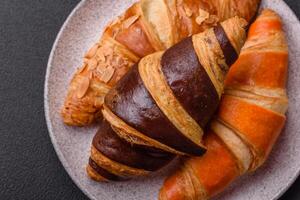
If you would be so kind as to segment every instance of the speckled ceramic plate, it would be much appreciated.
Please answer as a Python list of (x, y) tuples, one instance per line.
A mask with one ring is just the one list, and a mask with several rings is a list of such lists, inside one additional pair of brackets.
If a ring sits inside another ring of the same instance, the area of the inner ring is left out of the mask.
[[(87, 128), (73, 128), (65, 126), (61, 120), (59, 112), (66, 94), (66, 89), (73, 73), (77, 67), (81, 65), (82, 57), (88, 48), (98, 39), (101, 34), (105, 24), (126, 9), (133, 1), (116, 0), (112, 4), (110, 0), (83, 0), (72, 12), (62, 28), (53, 47), (49, 60), (45, 85), (45, 110), (48, 127), (52, 142), (59, 157), (63, 165), (73, 180), (84, 193), (93, 200), (151, 200), (157, 199), (157, 194), (166, 173), (163, 171), (150, 178), (134, 180), (128, 182), (101, 184), (92, 181), (86, 175), (85, 169), (88, 159), (91, 141), (97, 127)], [(287, 34), (290, 51), (290, 59), (288, 88), (290, 103), (287, 125), (272, 153), (270, 158), (264, 166), (254, 174), (249, 175), (242, 178), (235, 183), (216, 199), (233, 200), (251, 200), (255, 199), (264, 200), (273, 200), (278, 198), (293, 182), (299, 174), (300, 166), (300, 125), (299, 121), (300, 113), (300, 39), (300, 24), (296, 17), (286, 4), (281, 0), (264, 0), (262, 6), (271, 8), (275, 10), (282, 16)]]

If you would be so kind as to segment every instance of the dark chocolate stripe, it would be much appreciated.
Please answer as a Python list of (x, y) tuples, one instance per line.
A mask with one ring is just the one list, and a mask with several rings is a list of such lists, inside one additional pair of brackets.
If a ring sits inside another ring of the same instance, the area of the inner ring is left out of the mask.
[(153, 157), (153, 151), (149, 153), (147, 150), (139, 148), (139, 146), (133, 145), (125, 141), (118, 137), (118, 136), (113, 130), (110, 125), (107, 121), (102, 121), (100, 128), (93, 140), (94, 147), (104, 155), (110, 159), (119, 163), (132, 167), (139, 169), (143, 169), (149, 171), (155, 171), (161, 168), (170, 162), (174, 157), (174, 155), (166, 154), (160, 154), (157, 152)]
[(94, 170), (101, 176), (108, 180), (115, 181), (123, 181), (127, 179), (118, 176), (114, 174), (113, 174), (97, 165), (97, 163), (93, 160), (90, 158), (89, 159), (89, 166)]
[(219, 97), (217, 92), (206, 71), (200, 63), (197, 56), (193, 46), (192, 38), (189, 37), (166, 51), (163, 56), (161, 62), (162, 70), (166, 80), (168, 84), (172, 90), (176, 98), (181, 104), (191, 117), (203, 128), (204, 128), (216, 110), (219, 103)]
[(202, 155), (205, 151), (205, 150), (184, 136), (167, 118), (158, 107), (153, 99), (145, 87), (138, 71), (138, 65), (136, 64), (129, 71), (106, 96), (105, 103), (110, 110), (129, 125), (133, 127), (140, 132), (147, 136), (173, 148), (179, 151), (194, 155)]
[[(219, 43), (223, 52), (223, 54), (225, 58), (226, 63), (228, 66), (229, 67), (237, 60), (238, 56), (237, 52), (236, 51), (232, 45), (226, 34), (226, 33), (221, 25), (220, 24), (214, 28), (214, 32)], [(223, 71), (222, 67), (221, 68)]]

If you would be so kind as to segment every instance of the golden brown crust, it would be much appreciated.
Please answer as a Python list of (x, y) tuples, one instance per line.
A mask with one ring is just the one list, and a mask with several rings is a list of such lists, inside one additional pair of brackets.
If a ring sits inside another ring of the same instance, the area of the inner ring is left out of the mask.
[(145, 176), (149, 174), (151, 172), (142, 169), (138, 169), (121, 164), (114, 161), (113, 161), (105, 156), (100, 152), (93, 146), (92, 145), (91, 152), (91, 159), (95, 161), (96, 162), (98, 166), (100, 166), (104, 169), (111, 173), (124, 178), (130, 178), (136, 176)]
[(178, 101), (174, 95), (172, 91), (165, 80), (164, 76), (161, 70), (161, 66), (160, 62), (163, 52), (158, 52), (142, 59), (139, 64), (139, 72), (142, 79), (146, 88), (153, 98), (158, 106), (171, 122), (184, 136), (188, 138), (196, 144), (202, 146), (201, 143), (203, 132), (202, 128), (198, 125), (196, 121), (188, 114)]
[(145, 22), (151, 31), (151, 35), (155, 36), (157, 43), (159, 43), (160, 49), (161, 50), (171, 47), (175, 42), (173, 35), (174, 31), (175, 33), (174, 27), (172, 22), (171, 13), (170, 13), (166, 3), (165, 4), (165, 0), (155, 0), (157, 1), (149, 0), (141, 0), (141, 8)]
[(182, 168), (175, 172), (175, 174), (167, 178), (160, 192), (159, 200), (183, 200), (187, 199), (194, 200), (205, 200), (221, 191), (233, 180), (240, 174), (238, 166), (236, 164), (236, 159), (220, 138), (212, 132), (209, 132), (204, 138), (205, 144), (208, 148), (207, 152), (204, 156), (189, 158), (185, 160)]
[[(285, 117), (284, 115), (287, 110), (288, 103), (285, 86), (286, 84), (288, 56), (286, 40), (282, 28), (282, 24), (278, 15), (270, 10), (264, 10), (260, 17), (253, 24), (250, 29), (248, 39), (243, 48), (239, 59), (232, 67), (230, 72), (226, 80), (227, 94), (224, 98), (223, 102), (225, 106), (220, 109), (220, 116), (229, 126), (238, 131), (238, 133), (248, 145), (254, 155), (254, 159), (251, 170), (255, 170), (257, 167), (261, 166), (267, 157), (277, 138), (285, 122)], [(239, 113), (234, 113), (230, 111), (232, 109), (242, 109)], [(248, 123), (250, 121), (256, 121), (255, 125)], [(245, 118), (247, 115), (247, 121)]]
[[(206, 67), (214, 71), (212, 76), (216, 79), (217, 73), (225, 74), (228, 69), (226, 59), (232, 62), (236, 58), (228, 56), (230, 52), (236, 53), (226, 34), (223, 28), (219, 24), (218, 31), (211, 29), (199, 35), (199, 42), (193, 44), (192, 38), (182, 41), (166, 52), (175, 52), (185, 46), (193, 56), (193, 62), (186, 62), (185, 54), (170, 57), (169, 62), (162, 62), (163, 52), (159, 52), (146, 56), (137, 64), (132, 67), (129, 71), (109, 92), (106, 96), (104, 105), (102, 110), (104, 119), (98, 132), (94, 138), (91, 154), (91, 158), (99, 168), (99, 173), (102, 177), (104, 173), (100, 168), (120, 177), (129, 178), (135, 176), (141, 176), (161, 168), (174, 158), (169, 152), (181, 155), (185, 154), (198, 156), (203, 155), (205, 149), (202, 143), (202, 128), (212, 116), (214, 112), (203, 113), (204, 117), (200, 117), (196, 120), (190, 115), (191, 107), (188, 112), (182, 105), (182, 101), (186, 104), (199, 100), (200, 108), (194, 106), (200, 111), (212, 104), (207, 104), (208, 101), (213, 101), (212, 107), (216, 109), (220, 99), (205, 69), (199, 62), (208, 60)], [(168, 80), (189, 81), (197, 85), (209, 83), (209, 89), (214, 90), (213, 94), (201, 87), (193, 88), (196, 92), (186, 101), (178, 98), (174, 95), (174, 91), (181, 91), (190, 88), (185, 84), (174, 84), (177, 88), (173, 90), (166, 78), (167, 74), (171, 76)], [(195, 196), (207, 197), (205, 189), (199, 190), (202, 186), (201, 182), (196, 177), (185, 175), (185, 180), (195, 186), (193, 190), (186, 188), (186, 190), (194, 192), (194, 194), (187, 193), (190, 197)], [(170, 69), (176, 71), (182, 64), (187, 73), (170, 73), (162, 70), (162, 63), (165, 68), (168, 64), (173, 65)], [(228, 27), (239, 22), (239, 27), (244, 27), (244, 21), (237, 18), (232, 18), (236, 23), (228, 23)], [(195, 169), (187, 165), (185, 169), (191, 172)], [(198, 48), (198, 53), (204, 57), (197, 57), (196, 48)], [(207, 45), (206, 49), (200, 49), (201, 45)], [(200, 99), (200, 95), (204, 95), (208, 98)], [(223, 80), (218, 80), (220, 85), (223, 86)], [(194, 70), (198, 67), (200, 71)], [(245, 38), (237, 35), (241, 39)], [(230, 36), (236, 40), (235, 36)]]
[[(284, 115), (286, 112), (288, 108), (288, 100), (286, 96), (279, 97), (269, 96), (265, 95), (269, 93), (265, 92), (264, 91), (264, 95), (262, 95), (255, 93), (255, 91), (250, 92), (246, 90), (241, 90), (241, 88), (237, 89), (229, 88), (225, 90), (225, 94), (230, 95), (239, 98), (250, 103), (255, 104), (266, 109), (268, 109), (281, 114)], [(269, 90), (270, 94), (274, 92), (274, 90)], [(278, 92), (274, 93), (277, 94), (277, 93)]]
[(61, 113), (65, 123), (69, 125), (86, 126), (84, 125), (90, 124), (94, 121), (104, 101), (104, 97), (112, 86), (124, 75), (132, 64), (139, 59), (125, 47), (111, 38), (104, 36), (102, 41), (90, 49), (86, 56), (83, 66), (77, 71), (70, 84), (68, 94)]
[[(207, 101), (214, 101), (213, 107), (216, 107), (219, 101), (217, 95), (211, 94), (201, 87), (195, 89), (194, 98), (189, 98), (185, 103), (183, 100), (179, 101), (173, 92), (187, 90), (187, 85), (179, 83), (189, 80), (197, 84), (203, 84), (205, 79), (205, 83), (211, 83), (205, 70), (196, 71), (199, 75), (194, 77), (194, 69), (189, 68), (189, 64), (185, 61), (185, 57), (181, 55), (169, 58), (170, 62), (164, 61), (163, 64), (167, 66), (170, 64), (179, 66), (183, 65), (188, 73), (182, 74), (173, 73), (172, 77), (168, 77), (168, 81), (182, 78), (171, 85), (177, 87), (174, 91), (165, 78), (171, 73), (162, 70), (162, 66), (161, 59), (165, 52), (158, 52), (145, 57), (127, 73), (124, 77), (109, 93), (105, 99), (105, 105), (103, 110), (104, 116), (108, 122), (112, 124), (117, 134), (124, 139), (132, 143), (151, 145), (150, 138), (155, 140), (177, 151), (193, 155), (199, 155), (203, 154), (203, 145), (201, 144), (202, 134), (202, 130), (201, 126), (205, 126), (202, 122), (203, 117), (191, 116), (182, 104), (183, 101), (185, 105), (196, 100), (200, 100), (201, 106), (195, 108), (201, 111), (201, 107), (208, 107)], [(223, 51), (230, 50), (234, 53), (234, 48), (226, 48), (231, 45), (225, 31), (215, 32), (213, 28), (203, 33), (199, 34), (199, 42), (192, 44), (191, 37), (179, 43), (166, 52), (175, 52), (185, 45), (190, 46), (190, 52), (195, 55), (193, 64), (198, 68), (203, 69), (198, 60), (208, 61), (206, 67), (210, 69), (213, 64), (214, 70), (219, 72), (225, 74), (229, 67), (224, 67), (229, 56), (225, 56)], [(238, 23), (240, 28), (244, 25), (244, 21), (238, 18), (232, 18), (236, 23), (229, 23), (228, 26)], [(197, 58), (194, 48), (199, 48), (199, 55), (209, 55)], [(196, 97), (202, 95), (207, 96), (205, 100)], [(208, 120), (213, 113), (203, 113), (203, 115), (208, 115)], [(204, 45), (209, 46), (205, 49), (200, 49)], [(171, 66), (175, 72), (178, 69)], [(224, 84), (220, 79), (219, 84)], [(160, 144), (159, 149), (163, 149)], [(240, 35), (235, 36), (240, 38)], [(242, 36), (241, 40), (245, 39)], [(197, 118), (197, 121), (193, 118)], [(206, 117), (205, 122), (207, 123)]]
[(136, 18), (140, 16), (134, 16), (131, 18), (132, 20), (137, 19), (136, 23), (135, 21), (131, 26), (126, 29), (125, 29), (117, 35), (116, 36), (116, 40), (128, 47), (133, 52), (140, 57), (144, 57), (144, 56), (149, 54), (155, 52), (155, 50), (151, 44), (144, 29), (141, 19), (138, 18)]
[(246, 32), (244, 31), (244, 27), (248, 25), (247, 21), (246, 21), (242, 18), (236, 17), (232, 19), (234, 20), (226, 20), (223, 22), (221, 24), (229, 39), (236, 52), (239, 54), (244, 44), (244, 42), (246, 38)]
[[(184, 200), (182, 199), (194, 200), (196, 196), (199, 199), (204, 200), (208, 199), (207, 195), (204, 188), (203, 187), (199, 181), (194, 176), (190, 176), (193, 172), (191, 167), (186, 165), (177, 170), (175, 175), (170, 177), (165, 181), (164, 186), (160, 191), (159, 196), (159, 200)], [(173, 183), (176, 183), (176, 187), (174, 187)]]
[[(270, 151), (278, 137), (282, 129), (285, 122), (285, 116), (263, 108), (254, 104), (251, 104), (238, 98), (230, 96), (224, 96), (222, 101), (218, 115), (221, 119), (233, 128), (233, 129), (238, 130), (237, 134), (246, 142), (254, 153), (254, 158), (258, 162), (253, 164), (252, 169), (255, 169), (263, 163)], [(240, 112), (236, 112), (237, 109)]]
[(193, 172), (185, 167), (179, 170), (172, 176), (168, 178), (160, 192), (160, 199), (167, 200), (174, 200), (193, 199), (206, 199), (200, 195), (196, 196), (195, 191), (187, 190), (184, 188), (193, 188), (195, 183), (183, 180), (187, 176), (196, 178), (201, 184), (207, 194), (207, 197), (211, 197), (222, 191), (225, 187), (240, 175), (248, 171), (253, 171), (262, 165), (267, 158), (283, 127), (285, 122), (285, 113), (287, 109), (287, 99), (285, 86), (287, 70), (287, 51), (286, 44), (279, 16), (273, 11), (269, 10), (265, 10), (251, 27), (247, 41), (238, 60), (232, 67), (226, 80), (226, 84), (225, 95), (223, 95), (216, 121), (212, 123), (212, 128), (215, 133), (209, 132), (205, 139), (208, 150), (204, 156), (199, 158), (191, 158), (185, 161), (185, 165), (193, 166)]
[(107, 179), (103, 177), (99, 174), (89, 165), (87, 165), (86, 170), (89, 177), (95, 181), (100, 182), (105, 182), (109, 181)]
[(234, 130), (230, 129), (230, 127), (223, 123), (219, 120), (216, 120), (211, 123), (211, 128), (214, 132), (224, 143), (233, 154), (236, 158), (236, 161), (239, 167), (240, 173), (241, 174), (247, 172), (250, 167), (252, 163), (253, 158), (251, 150), (249, 150), (249, 148), (238, 135)]
[[(266, 52), (250, 52), (246, 53), (242, 53), (241, 57), (244, 59), (239, 59), (236, 64), (232, 66), (231, 70), (236, 72), (227, 77), (226, 83), (229, 87), (233, 87), (238, 88), (241, 86), (245, 87), (245, 86), (257, 88), (267, 89), (269, 88), (275, 92), (279, 89), (284, 89), (286, 82), (287, 72), (285, 64), (288, 60), (287, 52), (278, 53)], [(239, 66), (241, 65), (246, 66), (243, 68), (236, 68), (235, 65)], [(276, 68), (268, 67), (276, 65)], [(261, 93), (265, 94), (268, 92), (264, 91)], [(255, 57), (255, 59), (252, 58)], [(236, 75), (239, 74), (239, 76)]]
[(153, 139), (144, 135), (145, 134), (141, 133), (129, 125), (117, 116), (112, 112), (110, 110), (107, 106), (104, 105), (102, 112), (105, 119), (111, 124), (115, 131), (119, 136), (120, 137), (131, 143), (148, 146), (151, 147), (151, 146), (165, 151), (179, 155), (184, 155), (184, 153), (182, 153), (172, 148)]
[[(199, 59), (199, 61), (206, 71), (211, 80), (214, 85), (220, 99), (222, 92), (223, 94), (223, 84), (225, 76), (225, 74), (218, 65), (223, 65), (225, 69), (229, 68), (226, 63), (225, 60), (222, 50), (212, 29), (210, 31), (199, 34), (193, 36), (193, 41), (194, 47)], [(206, 42), (207, 40), (211, 41), (211, 43)]]
[(140, 3), (136, 3), (128, 9), (123, 15), (119, 17), (110, 25), (106, 27), (105, 34), (108, 34), (112, 38), (124, 45), (134, 52), (137, 56), (143, 57), (155, 51), (156, 46), (152, 42), (151, 35), (149, 35), (149, 32), (145, 26), (142, 16), (142, 11), (140, 7)]
[[(220, 97), (223, 92), (223, 85), (225, 77), (225, 73), (229, 67), (227, 66), (224, 54), (222, 49), (212, 28), (211, 30), (193, 36), (193, 44), (199, 59), (199, 61), (204, 68), (212, 81)], [(230, 41), (231, 45), (232, 45), (238, 53), (241, 46), (245, 40), (245, 34), (244, 27), (247, 25), (243, 19), (236, 17), (225, 21), (221, 23), (221, 25), (226, 34), (227, 37)]]
[[(193, 0), (141, 0), (133, 5), (122, 15), (116, 19), (113, 23), (109, 24), (99, 42), (87, 54), (83, 65), (73, 78), (71, 82), (62, 112), (62, 116), (65, 123), (69, 125), (82, 126), (88, 125), (94, 122), (101, 114), (100, 110), (103, 104), (103, 100), (108, 88), (115, 85), (115, 84), (139, 58), (159, 50), (163, 50), (182, 40), (184, 38), (193, 34), (201, 32), (227, 19), (236, 15), (244, 17), (248, 20), (253, 17), (258, 6), (260, 0), (244, 0), (240, 1), (232, 0), (221, 0), (213, 1), (201, 0), (197, 1)], [(107, 65), (104, 59), (109, 61)], [(80, 76), (84, 76), (83, 81)], [(103, 46), (105, 50), (101, 50)], [(106, 52), (107, 55), (103, 56)]]
[[(132, 67), (128, 73), (109, 92), (105, 99), (105, 103), (102, 110), (105, 120), (101, 123), (101, 127), (94, 138), (91, 153), (91, 158), (96, 164), (90, 164), (99, 175), (109, 180), (115, 175), (122, 178), (128, 178), (136, 176), (143, 176), (162, 167), (175, 157), (167, 152), (169, 152), (181, 155), (184, 154), (200, 156), (204, 153), (205, 149), (202, 143), (202, 127), (197, 123), (202, 121), (200, 117), (197, 122), (184, 108), (174, 94), (172, 89), (166, 80), (166, 76), (162, 69), (161, 59), (164, 52), (157, 52), (142, 59), (139, 63)], [(174, 62), (170, 61), (169, 63), (177, 63), (179, 66), (183, 64), (189, 73), (184, 74), (180, 81), (185, 81), (184, 75), (196, 83), (201, 85), (204, 81), (200, 78), (205, 78), (205, 82), (211, 84), (211, 89), (214, 89), (205, 70), (200, 64), (199, 60), (208, 58), (206, 57), (198, 58), (194, 49), (199, 45), (207, 43), (211, 46), (217, 48), (207, 48), (206, 50), (215, 66), (220, 71), (225, 74), (228, 68), (220, 65), (226, 65), (225, 59), (229, 58), (222, 53), (227, 50), (234, 52), (234, 48), (226, 48), (231, 45), (225, 31), (216, 32), (212, 29), (207, 31), (208, 34), (203, 33), (202, 43), (193, 44), (192, 37), (172, 47), (173, 52), (182, 47), (181, 43), (189, 45), (193, 52), (194, 58), (194, 65), (202, 69), (199, 76), (194, 76), (194, 71), (189, 69), (189, 64), (185, 62)], [(201, 182), (194, 177), (185, 175), (188, 182), (195, 186), (193, 196), (207, 197), (206, 193), (204, 189), (200, 190), (195, 188), (201, 188)], [(210, 97), (200, 103), (205, 107), (207, 106), (206, 101), (218, 99), (213, 103), (218, 105), (219, 99), (216, 90), (213, 95), (199, 87), (193, 95), (205, 95)], [(184, 55), (179, 55), (176, 57), (171, 57), (170, 60), (185, 60)], [(178, 89), (186, 90), (186, 84), (177, 85)], [(187, 165), (186, 169), (192, 172), (192, 168)], [(222, 64), (215, 60), (222, 59)], [(211, 112), (209, 117), (205, 117), (205, 121), (211, 117)], [(239, 20), (237, 17), (228, 20)], [(240, 21), (241, 27), (243, 26), (243, 21)], [(190, 101), (195, 100), (190, 97)], [(220, 81), (220, 85), (224, 84)]]

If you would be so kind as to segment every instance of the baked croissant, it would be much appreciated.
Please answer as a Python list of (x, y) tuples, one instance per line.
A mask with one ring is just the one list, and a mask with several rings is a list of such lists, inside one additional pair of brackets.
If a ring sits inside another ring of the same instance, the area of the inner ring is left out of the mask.
[(202, 157), (189, 158), (184, 161), (182, 166), (179, 170), (166, 180), (160, 192), (159, 200), (198, 200), (207, 199), (215, 195), (220, 192), (229, 184), (239, 176), (247, 172), (255, 170), (262, 165), (267, 158), (283, 127), (286, 119), (285, 115), (288, 103), (285, 86), (286, 84), (288, 60), (288, 50), (280, 18), (275, 12), (267, 9), (262, 12), (262, 13), (250, 28), (248, 38), (237, 61), (231, 68), (225, 83), (225, 92), (216, 118), (211, 125), (211, 130), (205, 136), (204, 143), (207, 148), (206, 154)]
[(235, 17), (223, 22), (214, 28), (209, 29), (202, 33), (194, 35), (178, 43), (164, 52), (160, 51), (142, 58), (139, 63), (133, 66), (129, 71), (106, 96), (104, 105), (102, 110), (104, 119), (98, 132), (94, 138), (91, 151), (91, 159), (87, 169), (89, 175), (96, 180), (115, 180), (145, 175), (164, 166), (176, 155), (194, 155), (199, 156), (206, 152), (202, 142), (203, 129), (213, 115), (217, 108), (222, 94), (225, 76), (230, 66), (235, 62), (246, 38), (245, 28), (247, 23), (243, 18)]
[(65, 123), (69, 125), (84, 126), (92, 123), (101, 116), (101, 108), (106, 94), (131, 67), (135, 63), (141, 58), (155, 52), (167, 49), (183, 39), (193, 34), (201, 32), (229, 18), (237, 15), (244, 18), (248, 21), (255, 15), (260, 0), (154, 0), (141, 0), (128, 9), (123, 15), (119, 17), (106, 28), (99, 42), (90, 49), (85, 56), (83, 65), (75, 74), (70, 84), (68, 92), (61, 114)]

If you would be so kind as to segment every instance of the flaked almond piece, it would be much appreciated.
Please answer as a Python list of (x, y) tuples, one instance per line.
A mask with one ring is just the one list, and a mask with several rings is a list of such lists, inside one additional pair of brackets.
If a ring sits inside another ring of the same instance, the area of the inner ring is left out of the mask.
[(89, 70), (93, 70), (97, 67), (98, 63), (99, 62), (95, 59), (97, 58), (93, 58), (89, 60), (88, 63)]
[(116, 56), (112, 59), (111, 64), (116, 67), (121, 67), (123, 63), (124, 63), (122, 58), (120, 56)]
[(131, 25), (139, 19), (139, 15), (136, 15), (132, 16), (127, 19), (123, 22), (122, 27), (125, 29), (129, 28)]
[(115, 56), (118, 56), (116, 54), (112, 53), (106, 56), (106, 58), (107, 61), (106, 62), (110, 64), (111, 64), (111, 63)]
[(105, 83), (108, 83), (111, 79), (114, 74), (115, 70), (112, 66), (110, 66), (106, 68), (101, 76), (101, 80)]
[(88, 59), (93, 57), (96, 53), (99, 46), (99, 44), (97, 43), (85, 54), (85, 58), (89, 58)]
[(108, 56), (113, 54), (113, 50), (112, 47), (106, 46), (105, 46), (102, 48), (104, 56)]
[(106, 68), (108, 65), (107, 63), (103, 62), (99, 62), (97, 67), (97, 71), (99, 71), (100, 73), (104, 73), (103, 72)]
[(90, 83), (90, 81), (88, 77), (82, 76), (81, 75), (81, 80), (78, 88), (76, 94), (77, 98), (81, 99), (82, 98), (83, 98), (88, 90)]
[(105, 62), (106, 60), (106, 59), (102, 51), (98, 51), (95, 57), (98, 62)]
[(192, 10), (186, 5), (183, 6), (186, 16), (187, 15), (189, 17), (191, 17), (193, 14)]
[(101, 71), (97, 69), (97, 71), (94, 71), (93, 76), (95, 78), (96, 78), (101, 81), (101, 77), (103, 73), (102, 71), (101, 73)]
[(199, 25), (200, 25), (206, 20), (209, 18), (209, 13), (206, 11), (200, 8), (199, 9), (199, 15), (196, 19), (196, 23)]
[(207, 25), (208, 24), (213, 25), (214, 24), (218, 24), (216, 23), (220, 20), (219, 19), (216, 15), (210, 15), (208, 19), (205, 21)]

